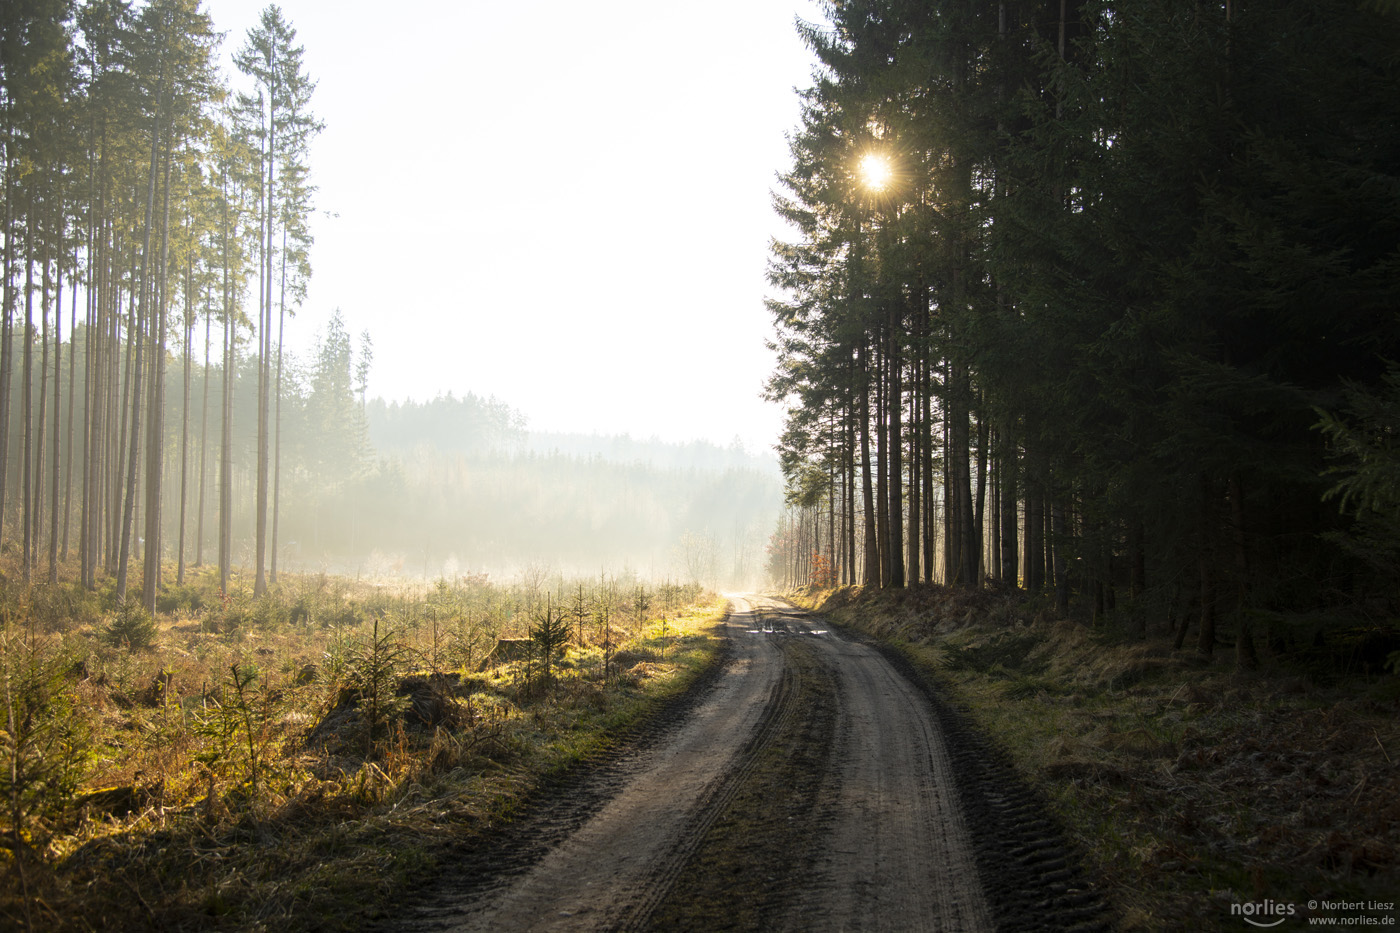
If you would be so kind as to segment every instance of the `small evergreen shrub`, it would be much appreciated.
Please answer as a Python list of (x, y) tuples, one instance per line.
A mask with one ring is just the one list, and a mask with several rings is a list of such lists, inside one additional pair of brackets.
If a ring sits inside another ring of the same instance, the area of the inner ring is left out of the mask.
[(154, 645), (158, 631), (156, 624), (152, 616), (141, 606), (133, 600), (128, 600), (101, 630), (101, 640), (112, 647), (123, 647), (130, 651), (145, 650), (150, 648)]
[(91, 740), (89, 728), (68, 681), (75, 660), (63, 654), (54, 638), (9, 624), (8, 619), (0, 631), (0, 681), (5, 685), (0, 701), (0, 802), (0, 849), (8, 849), (15, 858), (23, 858), (45, 834), (46, 819), (59, 815), (73, 799), (90, 765)]

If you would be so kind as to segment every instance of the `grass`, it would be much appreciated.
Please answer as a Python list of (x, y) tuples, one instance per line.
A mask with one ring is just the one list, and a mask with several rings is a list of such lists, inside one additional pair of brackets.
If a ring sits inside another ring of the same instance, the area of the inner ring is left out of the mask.
[(1270, 901), (1293, 904), (1301, 921), (1311, 900), (1390, 903), (1375, 915), (1393, 919), (1400, 882), (1400, 693), (1395, 676), (1328, 671), (1316, 677), (1280, 662), (1254, 673), (1235, 672), (1228, 659), (1204, 660), (1192, 651), (1172, 652), (1168, 636), (1138, 642), (1050, 615), (1012, 597), (928, 588), (897, 594), (842, 591), (806, 595), (803, 601), (828, 612), (833, 621), (893, 642), (952, 695), (1012, 758), (1023, 777), (1041, 790), (1113, 907), (1119, 929), (1137, 931), (1242, 929), (1237, 905)]
[[(150, 928), (350, 930), (386, 913), (396, 894), (431, 877), (451, 848), (507, 818), (555, 776), (604, 750), (703, 672), (719, 650), (711, 631), (724, 614), (724, 602), (693, 587), (563, 583), (501, 586), (466, 578), (427, 584), (374, 585), (321, 575), (287, 578), (256, 600), (242, 580), (224, 597), (207, 574), (162, 592), (148, 648), (140, 618), (119, 614), (111, 597), (64, 584), (28, 589), (0, 582), (5, 633), (53, 662), (43, 667), (83, 724), (81, 777), (66, 795), (36, 802), (20, 817), (0, 816), (6, 832), (0, 926), (53, 930)], [(526, 660), (477, 669), (497, 638), (524, 637), (538, 605), (564, 592), (589, 609), (549, 678)]]

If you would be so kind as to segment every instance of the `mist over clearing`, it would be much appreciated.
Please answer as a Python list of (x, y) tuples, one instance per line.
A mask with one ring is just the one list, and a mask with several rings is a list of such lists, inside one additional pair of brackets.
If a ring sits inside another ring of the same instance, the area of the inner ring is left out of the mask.
[(378, 458), (351, 528), (344, 521), (315, 548), (326, 559), (339, 560), (346, 571), (374, 575), (452, 576), (471, 572), (506, 578), (541, 567), (571, 576), (614, 575), (738, 587), (757, 586), (762, 580), (763, 547), (782, 502), (782, 482), (775, 458), (701, 441), (680, 444), (618, 436), (528, 432), (524, 418), (496, 400), (448, 396), (427, 403), (374, 401), (367, 407), (369, 438)]

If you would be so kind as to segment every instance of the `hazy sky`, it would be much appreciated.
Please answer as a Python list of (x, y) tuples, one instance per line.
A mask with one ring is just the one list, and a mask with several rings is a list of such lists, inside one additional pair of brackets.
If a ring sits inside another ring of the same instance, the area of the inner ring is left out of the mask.
[[(820, 22), (820, 8), (804, 0), (721, 0), (700, 4), (645, 0), (400, 3), (288, 0), (280, 5), (305, 48), (306, 69), (319, 84), (312, 106), (327, 125), (312, 152), (313, 181), (319, 186), (312, 287), (288, 340), (306, 349), (337, 307), (355, 336), (368, 329), (375, 344), (370, 395), (423, 399), (448, 391), (496, 396), (525, 413), (532, 428), (710, 440), (766, 447), (776, 440), (782, 413), (758, 397), (773, 360), (763, 344), (772, 329), (763, 305), (768, 239), (785, 231), (769, 206), (776, 173), (788, 164), (786, 135), (798, 122), (796, 87), (808, 86), (813, 59), (793, 28), (796, 18)], [(217, 29), (227, 32), (224, 55), (239, 47), (265, 3), (255, 0), (205, 0)]]

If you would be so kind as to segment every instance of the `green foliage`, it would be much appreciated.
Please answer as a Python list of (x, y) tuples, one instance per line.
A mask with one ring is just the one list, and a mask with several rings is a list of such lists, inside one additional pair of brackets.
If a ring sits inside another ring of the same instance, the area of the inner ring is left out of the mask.
[(652, 597), (644, 584), (639, 584), (634, 591), (633, 602), (634, 617), (639, 631), (648, 619), (652, 604)]
[(613, 658), (616, 647), (611, 624), (612, 608), (612, 594), (609, 589), (595, 604), (594, 617), (598, 626), (597, 642), (603, 651), (601, 674), (604, 681), (608, 680), (612, 673), (612, 666)]
[(130, 651), (147, 650), (154, 646), (158, 633), (158, 629), (153, 616), (133, 598), (122, 605), (101, 631), (101, 638), (107, 644)]
[(576, 642), (581, 647), (584, 643), (584, 624), (590, 614), (590, 607), (583, 581), (579, 581), (576, 586), (572, 602), (569, 608), (569, 614), (577, 629)]
[(407, 707), (408, 699), (395, 693), (401, 675), (407, 668), (412, 656), (411, 649), (393, 628), (382, 624), (380, 614), (373, 615), (371, 630), (350, 644), (345, 664), (345, 684), (355, 697), (364, 722), (367, 758), (372, 754), (376, 735), (384, 731), (389, 721)]
[(156, 606), (157, 612), (165, 614), (178, 613), (192, 616), (205, 606), (206, 588), (195, 583), (162, 587), (157, 595)]
[(1345, 410), (1340, 414), (1316, 409), (1320, 421), (1315, 425), (1331, 442), (1333, 464), (1325, 473), (1340, 477), (1324, 495), (1324, 501), (1337, 500), (1340, 510), (1356, 515), (1372, 512), (1392, 521), (1400, 516), (1400, 365), (1390, 362), (1376, 392), (1354, 382), (1347, 385)]
[(194, 732), (206, 740), (206, 748), (197, 758), (214, 774), (227, 774), (242, 765), (252, 790), (251, 798), (257, 800), (259, 786), (265, 782), (269, 746), (273, 740), (272, 727), (279, 710), (276, 692), (256, 665), (246, 662), (230, 664), (225, 676), (204, 698), (194, 718)]
[[(438, 828), (482, 826), (515, 807), (522, 789), (605, 747), (698, 673), (715, 648), (703, 632), (719, 619), (715, 608), (674, 624), (681, 632), (662, 667), (654, 638), (618, 646), (636, 671), (620, 684), (593, 682), (596, 651), (570, 652), (556, 668), (550, 692), (522, 690), (518, 681), (501, 672), (424, 674), (421, 665), (432, 653), (434, 612), (442, 626), (444, 657), (456, 657), (459, 627), (516, 634), (527, 616), (525, 587), (489, 585), (479, 578), (451, 578), (425, 591), (289, 575), (271, 589), (285, 606), (305, 605), (313, 621), (270, 632), (238, 587), (229, 599), (249, 610), (242, 628), (224, 635), (187, 623), (164, 630), (160, 655), (97, 647), (97, 633), (46, 634), (36, 618), (6, 630), (0, 642), (0, 688), (7, 689), (19, 732), (6, 730), (6, 706), (0, 706), (0, 848), (10, 884), (0, 908), (13, 919), (21, 897), (43, 896), (34, 928), (81, 926), (80, 917), (102, 917), (108, 926), (136, 928), (163, 923), (201, 905), (239, 926), (275, 912), (283, 926), (307, 927), (334, 909), (349, 927), (361, 924), (367, 876), (386, 889), (403, 883), (398, 855)], [(7, 847), (69, 854), (31, 875), (28, 893)], [(621, 605), (607, 579), (582, 585), (588, 608)], [(186, 892), (174, 902), (156, 897), (170, 877)], [(212, 840), (222, 841), (219, 858), (189, 858)], [(10, 833), (14, 797), (20, 797), (20, 832)], [(541, 592), (575, 592), (575, 582), (560, 580)], [(126, 866), (122, 873), (89, 871), (97, 864)], [(546, 603), (556, 621), (573, 617)], [(327, 888), (326, 878), (343, 879), (343, 887)]]
[(43, 828), (43, 822), (60, 814), (73, 797), (86, 772), (90, 758), (90, 733), (85, 717), (72, 692), (69, 672), (73, 664), (53, 638), (16, 625), (7, 618), (0, 636), (0, 688), (3, 692), (0, 725), (0, 809), (4, 819), (0, 844), (22, 858)]
[[(333, 488), (351, 482), (361, 475), (370, 462), (370, 449), (363, 407), (354, 399), (352, 387), (352, 343), (339, 311), (332, 316), (318, 350), (306, 406), (309, 436), (305, 440), (309, 467), (321, 480), (321, 485)], [(323, 493), (317, 489), (315, 493), (318, 497)]]
[[(77, 584), (61, 583), (30, 588), (27, 593), (27, 610), (21, 610), (18, 604), (13, 607), (16, 611), (26, 611), (29, 618), (45, 630), (53, 632), (71, 631), (84, 624), (98, 622), (102, 616), (99, 596)], [(11, 598), (8, 592), (3, 598), (8, 602)]]
[(522, 445), (526, 439), (524, 415), (495, 398), (483, 399), (471, 393), (459, 398), (449, 392), (430, 401), (419, 403), (410, 399), (402, 403), (375, 399), (367, 405), (368, 430), (376, 448), (387, 453), (409, 454), (427, 438), (436, 438), (439, 449), (446, 453), (475, 455), (507, 452)]
[(553, 681), (555, 667), (562, 656), (569, 639), (570, 631), (568, 619), (563, 611), (553, 609), (552, 601), (548, 601), (542, 612), (536, 615), (529, 632), (533, 658), (539, 668), (543, 682), (547, 685)]

